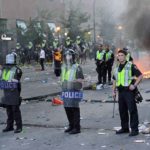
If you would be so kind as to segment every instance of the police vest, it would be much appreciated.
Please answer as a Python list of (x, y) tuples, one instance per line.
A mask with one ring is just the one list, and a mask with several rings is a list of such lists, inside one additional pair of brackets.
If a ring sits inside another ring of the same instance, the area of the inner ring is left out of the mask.
[(33, 43), (31, 42), (28, 43), (28, 47), (30, 50), (33, 46)]
[(118, 70), (119, 67), (118, 66), (115, 70), (115, 75), (114, 73), (116, 80), (116, 86), (119, 87), (120, 86), (127, 87), (131, 84), (132, 80), (132, 63), (129, 62), (128, 61), (120, 73)]
[(57, 42), (53, 42), (53, 47), (56, 48), (58, 47), (58, 43)]
[(18, 50), (22, 47), (19, 45), (17, 45), (16, 48)]
[(106, 51), (106, 61), (110, 60), (112, 55), (112, 51), (108, 51), (107, 53)]
[(42, 46), (43, 49), (46, 45), (46, 43), (44, 41), (41, 46)]
[(66, 41), (66, 44), (67, 46), (71, 44), (71, 41)]
[(104, 54), (104, 52), (101, 52), (97, 51), (96, 58), (98, 60), (103, 60)]
[(64, 67), (63, 65), (62, 69), (61, 80), (62, 82), (66, 80), (67, 81), (72, 81), (76, 79), (76, 73), (78, 66), (78, 64), (73, 64), (70, 69), (67, 70), (65, 65)]
[(7, 71), (8, 70), (4, 69), (2, 75), (2, 80), (7, 81), (12, 81), (10, 80), (14, 79), (15, 74), (17, 69), (18, 68), (15, 67), (11, 68), (11, 69)]
[(75, 42), (79, 45), (81, 42), (82, 41), (78, 40)]

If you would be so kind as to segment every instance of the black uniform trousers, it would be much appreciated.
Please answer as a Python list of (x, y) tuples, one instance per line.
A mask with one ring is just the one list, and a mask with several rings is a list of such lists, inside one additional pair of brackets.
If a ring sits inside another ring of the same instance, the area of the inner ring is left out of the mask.
[(60, 61), (56, 61), (55, 59), (54, 64), (54, 72), (57, 77), (59, 77), (61, 73), (61, 62)]
[[(129, 116), (130, 114), (130, 126), (132, 131), (138, 131), (138, 126), (139, 122), (138, 117), (138, 113), (136, 103), (134, 98), (134, 94), (133, 91), (127, 90), (122, 90), (120, 91), (119, 92), (119, 110), (121, 121), (121, 125), (122, 129), (129, 129)], [(129, 113), (128, 112), (129, 110)]]
[(15, 121), (17, 129), (22, 129), (22, 119), (21, 115), (20, 106), (18, 105), (8, 105), (6, 106), (7, 118), (8, 116), (7, 121), (7, 127), (9, 128), (13, 128), (14, 122)]
[(97, 65), (97, 66), (96, 70), (98, 74), (98, 84), (105, 84), (104, 77), (105, 79), (104, 70), (104, 64), (101, 64)]
[[(111, 82), (111, 78), (112, 68), (112, 64), (108, 63), (106, 65), (105, 63), (104, 70), (104, 83), (108, 82), (106, 81)], [(108, 77), (108, 81), (107, 78), (107, 76)], [(107, 75), (108, 73), (108, 76)]]
[(70, 128), (80, 130), (80, 108), (76, 107), (65, 107), (66, 114), (69, 122), (69, 126)]
[(44, 58), (40, 58), (40, 60), (41, 70), (42, 70), (46, 69), (44, 67), (44, 61), (45, 59)]

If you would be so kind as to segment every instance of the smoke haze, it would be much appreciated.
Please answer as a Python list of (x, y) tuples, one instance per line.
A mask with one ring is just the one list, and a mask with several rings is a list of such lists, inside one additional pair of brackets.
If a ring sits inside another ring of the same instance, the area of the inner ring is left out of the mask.
[(137, 42), (138, 46), (144, 48), (148, 50), (150, 49), (150, 1), (148, 0), (128, 0), (128, 4), (126, 16), (125, 22), (127, 29), (130, 34), (132, 33), (132, 35)]

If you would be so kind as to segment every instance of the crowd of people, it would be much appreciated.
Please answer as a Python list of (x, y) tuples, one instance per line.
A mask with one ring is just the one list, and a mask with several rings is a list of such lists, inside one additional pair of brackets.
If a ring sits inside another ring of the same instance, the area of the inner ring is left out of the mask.
[(64, 50), (70, 48), (68, 49), (73, 49), (78, 52), (79, 56), (79, 60), (81, 63), (85, 63), (86, 59), (86, 57), (90, 56), (91, 59), (91, 54), (88, 53), (92, 53), (91, 49), (93, 49), (91, 44), (89, 42), (85, 42), (80, 36), (77, 36), (75, 40), (73, 40), (69, 37), (65, 37), (67, 38), (62, 42), (57, 38), (56, 38), (49, 44), (45, 41), (47, 40), (43, 40), (42, 44), (35, 45), (31, 42), (25, 45), (20, 44), (19, 41), (14, 49), (13, 47), (11, 51), (17, 54), (18, 58), (18, 63), (23, 65), (26, 64), (31, 64), (31, 61), (34, 60), (35, 62), (39, 62), (40, 60), (39, 56), (40, 54), (41, 49), (43, 49), (45, 52), (45, 61), (49, 62), (53, 62), (54, 58), (54, 56), (53, 56), (55, 51), (59, 51), (63, 52)]

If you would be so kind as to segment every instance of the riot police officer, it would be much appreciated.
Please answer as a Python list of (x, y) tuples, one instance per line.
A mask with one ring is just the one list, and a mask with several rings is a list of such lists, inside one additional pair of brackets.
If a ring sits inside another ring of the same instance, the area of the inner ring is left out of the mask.
[[(114, 55), (112, 51), (112, 49), (111, 51), (108, 45), (107, 45), (105, 49), (105, 59), (104, 74), (104, 83), (106, 83), (108, 81), (108, 84), (111, 85), (112, 85), (111, 79), (112, 69), (113, 64), (114, 60)], [(107, 79), (108, 76), (108, 80)]]
[(84, 78), (82, 70), (80, 66), (76, 63), (74, 58), (73, 55), (75, 52), (72, 50), (67, 50), (64, 54), (64, 63), (62, 67), (61, 77), (62, 87), (62, 96), (64, 103), (64, 109), (65, 109), (69, 124), (69, 126), (65, 131), (65, 133), (74, 134), (80, 133), (80, 112), (79, 103), (81, 100), (83, 95), (82, 90), (82, 81)]
[(65, 48), (69, 48), (70, 50), (73, 46), (73, 45), (72, 41), (70, 37), (67, 37), (65, 41)]
[(80, 48), (82, 52), (83, 52), (83, 51), (85, 47), (83, 41), (82, 41), (80, 36), (77, 36), (76, 39), (76, 43)]
[[(6, 57), (6, 64), (3, 66), (2, 71), (0, 77), (1, 75), (1, 81), (8, 83), (16, 83), (16, 88), (11, 88), (2, 90), (4, 91), (4, 96), (1, 101), (2, 105), (6, 108), (7, 116), (7, 124), (5, 129), (3, 129), (3, 133), (4, 132), (12, 131), (13, 129), (14, 131), (14, 133), (18, 133), (22, 131), (22, 120), (20, 108), (21, 100), (20, 96), (21, 90), (21, 85), (20, 81), (22, 74), (22, 70), (16, 65), (15, 58), (13, 54), (8, 54)], [(16, 124), (16, 128), (15, 130), (14, 129), (14, 120)]]
[(57, 40), (56, 38), (53, 42), (53, 50), (56, 51), (54, 50), (58, 49), (59, 45), (60, 46), (58, 38)]
[(96, 70), (98, 74), (98, 83), (96, 84), (105, 84), (104, 77), (104, 71), (105, 59), (104, 55), (105, 57), (105, 51), (103, 50), (103, 46), (101, 45), (99, 45), (98, 50), (96, 52), (96, 59), (95, 57), (96, 62), (96, 66), (97, 66)]

